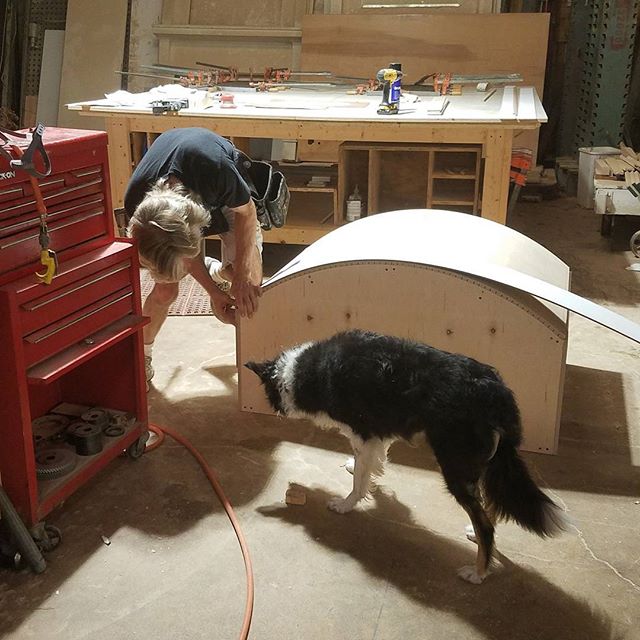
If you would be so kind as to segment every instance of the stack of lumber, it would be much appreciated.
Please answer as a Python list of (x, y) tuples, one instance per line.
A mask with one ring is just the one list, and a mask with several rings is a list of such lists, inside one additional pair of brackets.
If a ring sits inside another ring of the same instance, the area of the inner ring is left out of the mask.
[(636, 198), (640, 198), (640, 172), (636, 170), (636, 171), (625, 172), (625, 183), (628, 189)]
[[(640, 169), (640, 153), (625, 145), (621, 142), (619, 146), (621, 151), (620, 155), (603, 157), (596, 160), (595, 172), (597, 177), (604, 177), (609, 176), (615, 179), (627, 182), (631, 180), (631, 184), (640, 182), (638, 173)], [(626, 175), (631, 173), (631, 177)]]
[(604, 178), (608, 177), (619, 182), (623, 182), (626, 187), (635, 197), (640, 198), (640, 153), (625, 145), (621, 142), (619, 146), (621, 152), (619, 156), (610, 156), (599, 158), (596, 162), (595, 170), (596, 178)]

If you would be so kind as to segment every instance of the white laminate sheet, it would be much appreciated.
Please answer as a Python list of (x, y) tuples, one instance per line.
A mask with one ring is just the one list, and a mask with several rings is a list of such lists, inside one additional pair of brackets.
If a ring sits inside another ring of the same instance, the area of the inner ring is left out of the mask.
[[(225, 93), (232, 93), (235, 108), (222, 108), (219, 102), (209, 100), (205, 101), (205, 91), (191, 90), (189, 97), (190, 107), (177, 112), (179, 116), (210, 116), (218, 118), (242, 118), (344, 121), (362, 121), (458, 123), (516, 123), (524, 119), (546, 123), (547, 117), (532, 87), (526, 88), (527, 106), (533, 101), (533, 109), (527, 107), (525, 119), (518, 114), (514, 87), (500, 88), (486, 101), (487, 93), (468, 91), (461, 95), (446, 96), (447, 106), (441, 114), (432, 109), (434, 94), (409, 93), (401, 101), (398, 115), (379, 115), (377, 110), (381, 100), (381, 92), (375, 92), (365, 95), (348, 95), (346, 89), (291, 89), (274, 93), (235, 88), (225, 89)], [(67, 105), (71, 110), (87, 110), (97, 113), (143, 114), (151, 111), (150, 102), (161, 97), (172, 98), (171, 90), (181, 91), (180, 96), (184, 97), (185, 88), (172, 89), (170, 84), (168, 88), (160, 87), (144, 94), (114, 94), (104, 99)]]
[(312, 244), (271, 278), (264, 286), (269, 286), (296, 273), (325, 264), (352, 262), (393, 260), (439, 267), (478, 277), (508, 286), (531, 295), (547, 303), (550, 309), (559, 316), (558, 308), (574, 312), (635, 341), (640, 343), (640, 325), (606, 308), (569, 291), (569, 267), (551, 252), (522, 234), (497, 223), (481, 218), (455, 212), (425, 209), (388, 212), (367, 217), (340, 227)]

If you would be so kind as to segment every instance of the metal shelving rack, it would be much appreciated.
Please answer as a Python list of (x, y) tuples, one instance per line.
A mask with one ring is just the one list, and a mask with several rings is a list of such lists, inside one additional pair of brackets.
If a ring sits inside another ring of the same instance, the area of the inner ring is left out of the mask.
[(617, 145), (622, 137), (629, 91), (637, 18), (640, 7), (640, 0), (624, 2), (613, 0), (594, 0), (588, 3), (574, 3), (574, 25), (587, 25), (580, 35), (575, 28), (574, 37), (582, 37), (582, 68), (575, 133), (575, 149), (586, 146)]

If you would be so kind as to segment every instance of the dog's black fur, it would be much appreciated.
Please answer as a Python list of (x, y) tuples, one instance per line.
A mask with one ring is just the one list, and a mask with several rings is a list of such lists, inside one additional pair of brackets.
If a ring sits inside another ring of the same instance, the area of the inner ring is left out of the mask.
[[(559, 507), (536, 487), (517, 451), (521, 441), (520, 415), (514, 396), (494, 369), (471, 358), (442, 351), (421, 343), (359, 330), (353, 330), (281, 353), (275, 360), (245, 365), (259, 375), (271, 405), (279, 413), (311, 418), (324, 426), (337, 426), (350, 437), (354, 446), (357, 470), (359, 452), (369, 443), (383, 443), (382, 464), (390, 441), (401, 438), (408, 440), (423, 432), (434, 452), (449, 490), (469, 515), (478, 545), (476, 568), (463, 568), (460, 575), (471, 582), (481, 582), (486, 575), (493, 547), (494, 523), (500, 519), (512, 519), (523, 527), (541, 536), (551, 535), (564, 528), (565, 522)], [(355, 495), (355, 491), (335, 509), (343, 512), (350, 509), (364, 495)]]

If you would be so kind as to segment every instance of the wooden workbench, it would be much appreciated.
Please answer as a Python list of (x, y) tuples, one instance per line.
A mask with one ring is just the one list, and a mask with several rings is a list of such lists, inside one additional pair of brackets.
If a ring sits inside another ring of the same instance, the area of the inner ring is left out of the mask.
[[(82, 114), (104, 116), (108, 133), (113, 205), (120, 208), (137, 154), (135, 140), (137, 133), (157, 134), (172, 128), (202, 126), (232, 139), (237, 147), (247, 150), (250, 138), (352, 142), (480, 145), (482, 150), (483, 177), (480, 193), (480, 216), (504, 224), (506, 219), (511, 154), (515, 130), (535, 129), (548, 118), (533, 87), (499, 88), (487, 101), (487, 95), (468, 87), (461, 96), (448, 96), (449, 103), (442, 116), (426, 113), (431, 97), (423, 96), (416, 102), (402, 101), (400, 114), (393, 116), (378, 115), (376, 111), (381, 95), (359, 96), (346, 95), (346, 90), (291, 90), (275, 93), (261, 93), (244, 89), (231, 89), (236, 107), (222, 109), (217, 102), (204, 109), (201, 99), (203, 92), (194, 92), (193, 107), (173, 114), (152, 115), (141, 94), (137, 94), (135, 104), (119, 105), (106, 99), (67, 105)], [(309, 244), (333, 229), (342, 221), (335, 219), (329, 224), (305, 220), (292, 211), (285, 227), (265, 232), (265, 242)]]

